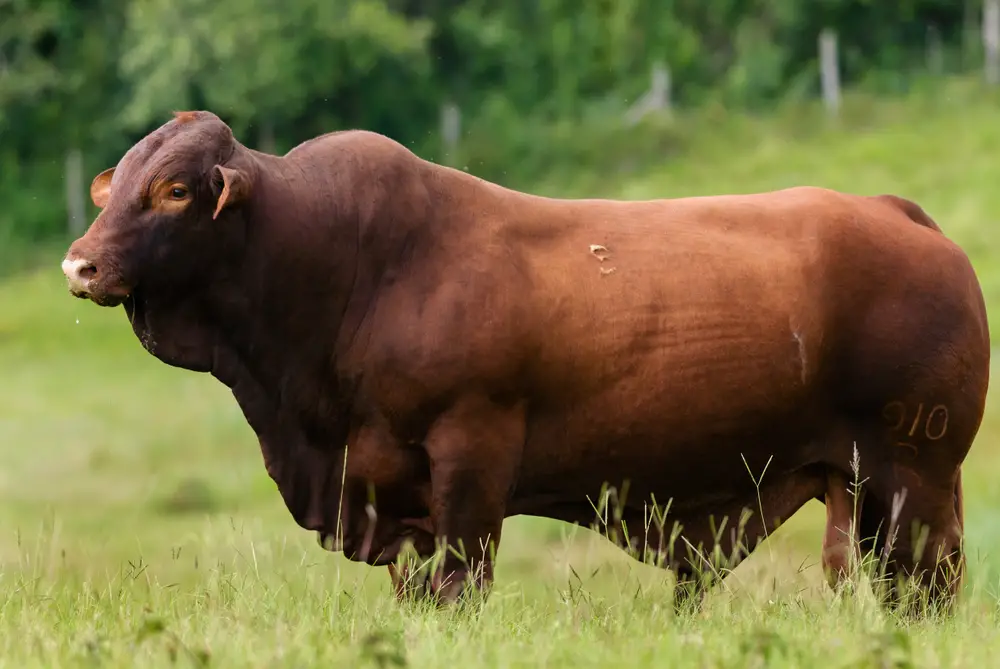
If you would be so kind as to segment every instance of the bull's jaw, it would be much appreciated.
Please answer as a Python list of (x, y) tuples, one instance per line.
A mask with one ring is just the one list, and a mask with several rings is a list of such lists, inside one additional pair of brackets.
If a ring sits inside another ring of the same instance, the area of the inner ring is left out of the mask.
[(213, 325), (203, 317), (197, 303), (191, 300), (170, 301), (137, 286), (124, 302), (124, 310), (134, 334), (146, 351), (162, 362), (171, 366), (198, 372), (207, 372), (211, 371), (217, 343), (220, 339)]
[(152, 335), (152, 330), (146, 318), (146, 305), (140, 295), (133, 291), (123, 302), (124, 310), (134, 334), (144, 349), (150, 354), (157, 358), (156, 343)]

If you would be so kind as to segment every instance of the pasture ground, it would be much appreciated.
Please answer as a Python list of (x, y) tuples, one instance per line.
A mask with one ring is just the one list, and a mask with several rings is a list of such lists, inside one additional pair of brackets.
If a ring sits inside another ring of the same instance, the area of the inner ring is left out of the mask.
[[(668, 575), (630, 560), (588, 530), (526, 517), (507, 521), (493, 595), (484, 607), (440, 612), (396, 605), (385, 570), (354, 564), (320, 549), (313, 536), (295, 527), (265, 471), (254, 439), (227, 390), (208, 377), (169, 368), (143, 352), (120, 310), (102, 310), (67, 295), (59, 269), (60, 247), (35, 271), (20, 273), (0, 284), (0, 666), (409, 667), (992, 667), (1000, 650), (1000, 447), (1000, 411), (993, 400), (965, 470), (969, 581), (958, 615), (947, 621), (904, 622), (885, 615), (868, 596), (835, 595), (825, 588), (818, 569), (823, 508), (811, 502), (715, 592), (700, 615), (674, 617)], [(587, 193), (635, 198), (752, 191), (809, 183), (869, 194), (890, 192), (915, 199), (967, 250), (980, 273), (995, 330), (1000, 309), (1000, 106), (967, 84), (956, 84), (942, 94), (874, 106), (847, 100), (848, 122), (810, 129), (790, 116), (769, 120), (739, 119), (707, 130), (699, 149), (628, 181), (612, 176)], [(578, 193), (578, 188), (548, 184), (544, 191)]]

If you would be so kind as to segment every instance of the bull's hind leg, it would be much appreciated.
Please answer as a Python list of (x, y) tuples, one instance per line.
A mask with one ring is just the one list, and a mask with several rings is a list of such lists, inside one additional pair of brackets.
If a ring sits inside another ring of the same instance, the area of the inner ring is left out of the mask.
[[(928, 605), (937, 610), (950, 610), (964, 577), (963, 525), (963, 504), (960, 468), (978, 429), (982, 413), (982, 401), (974, 397), (950, 402), (940, 397), (935, 401), (891, 402), (882, 413), (886, 426), (882, 448), (888, 450), (888, 457), (875, 464), (866, 483), (868, 497), (862, 519), (862, 531), (877, 535), (869, 540), (878, 550), (889, 586), (887, 603), (894, 608)], [(919, 600), (913, 602), (912, 595), (920, 595)]]
[(920, 475), (908, 469), (895, 475), (896, 484), (881, 491), (892, 496), (889, 505), (879, 505), (888, 511), (881, 519), (882, 530), (878, 539), (881, 564), (888, 587), (886, 603), (892, 608), (920, 608), (925, 605), (945, 611), (951, 608), (964, 577), (964, 560), (962, 524), (955, 506), (954, 485), (933, 483), (929, 485), (919, 480)]

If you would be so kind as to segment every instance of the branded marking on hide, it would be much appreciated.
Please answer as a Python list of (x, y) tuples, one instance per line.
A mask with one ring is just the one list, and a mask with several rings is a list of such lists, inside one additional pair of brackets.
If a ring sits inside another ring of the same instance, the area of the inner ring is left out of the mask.
[[(925, 426), (925, 435), (928, 439), (933, 441), (941, 439), (946, 435), (948, 427), (949, 413), (946, 405), (936, 405), (931, 410), (927, 418)], [(936, 424), (937, 429), (933, 429)]]
[[(933, 405), (931, 409), (925, 412), (925, 403), (918, 403), (910, 419), (910, 411), (904, 402), (896, 400), (888, 403), (883, 407), (882, 415), (890, 427), (890, 431), (897, 432), (906, 429), (906, 437), (919, 439), (924, 438), (930, 441), (936, 441), (941, 439), (947, 434), (949, 418), (949, 411), (946, 405), (942, 404)], [(903, 438), (896, 441), (895, 446), (912, 450), (915, 454), (919, 453), (917, 446), (907, 439)]]
[[(592, 244), (588, 246), (590, 254), (597, 258), (602, 263), (609, 259), (610, 255), (609, 251), (605, 246), (598, 244)], [(602, 278), (615, 272), (617, 268), (615, 267), (606, 268), (602, 266), (599, 269), (599, 273)]]
[(590, 253), (600, 260), (600, 262), (604, 262), (609, 256), (609, 251), (605, 246), (597, 244), (590, 244), (589, 249)]
[(894, 431), (899, 429), (905, 420), (906, 408), (904, 403), (900, 401), (893, 401), (886, 404), (882, 410), (882, 416), (889, 421), (891, 425), (890, 429)]

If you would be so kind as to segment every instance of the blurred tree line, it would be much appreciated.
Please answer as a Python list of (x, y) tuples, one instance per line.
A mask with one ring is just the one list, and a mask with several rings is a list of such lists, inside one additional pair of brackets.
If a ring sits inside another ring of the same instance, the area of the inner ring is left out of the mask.
[(280, 153), (312, 135), (347, 127), (369, 128), (390, 135), (431, 159), (441, 159), (440, 121), (442, 104), (449, 100), (461, 109), (466, 163), (471, 171), (514, 185), (532, 177), (539, 152), (587, 144), (591, 135), (578, 129), (591, 117), (616, 118), (648, 88), (651, 64), (660, 60), (670, 68), (673, 102), (684, 107), (712, 104), (757, 110), (787, 98), (818, 95), (817, 36), (824, 27), (839, 33), (841, 78), (846, 84), (891, 87), (911, 70), (926, 70), (929, 36), (944, 49), (946, 69), (962, 68), (963, 60), (976, 57), (981, 0), (439, 0), (0, 0), (0, 239), (36, 240), (66, 233), (66, 156), (78, 151), (84, 181), (116, 161), (132, 142), (167, 119), (171, 110), (207, 107), (229, 121), (245, 144)]

